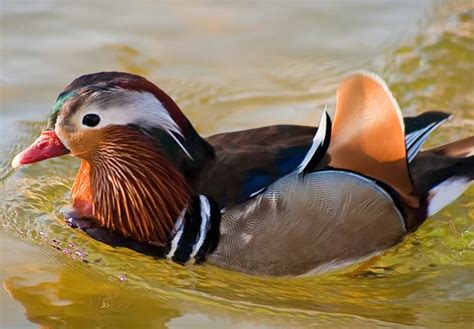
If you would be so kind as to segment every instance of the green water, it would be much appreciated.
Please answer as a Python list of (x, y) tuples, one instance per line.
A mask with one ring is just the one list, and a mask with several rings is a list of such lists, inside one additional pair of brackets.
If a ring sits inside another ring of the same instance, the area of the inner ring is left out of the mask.
[(0, 291), (0, 328), (197, 328), (266, 328), (285, 327), (354, 328), (391, 327), (472, 328), (474, 322), (474, 189), (470, 190), (454, 204), (429, 220), (403, 242), (375, 259), (332, 274), (296, 279), (257, 278), (229, 272), (208, 265), (187, 268), (120, 249), (114, 249), (96, 242), (63, 224), (58, 210), (68, 203), (68, 195), (79, 161), (68, 157), (51, 160), (14, 171), (10, 167), (11, 158), (37, 136), (58, 92), (79, 74), (103, 70), (123, 70), (145, 75), (171, 94), (202, 135), (277, 123), (316, 124), (325, 105), (333, 108), (337, 83), (347, 73), (363, 68), (377, 72), (387, 80), (406, 115), (429, 110), (443, 110), (455, 113), (455, 119), (444, 125), (430, 140), (429, 146), (474, 134), (474, 4), (469, 1), (291, 2), (263, 1), (258, 4), (239, 2), (203, 2), (101, 1), (0, 1), (1, 54), (0, 108), (0, 276), (4, 289)]

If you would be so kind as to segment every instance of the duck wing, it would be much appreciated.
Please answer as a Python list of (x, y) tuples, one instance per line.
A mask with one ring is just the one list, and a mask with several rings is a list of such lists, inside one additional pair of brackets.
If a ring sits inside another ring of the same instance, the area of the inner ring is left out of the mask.
[(278, 125), (227, 133), (211, 136), (206, 140), (215, 148), (215, 158), (206, 165), (201, 172), (190, 181), (196, 193), (211, 196), (222, 207), (230, 207), (242, 203), (253, 193), (271, 184), (279, 178), (293, 171), (301, 162), (307, 153), (317, 128), (291, 125)]
[(242, 204), (231, 208), (222, 214), (220, 242), (215, 252), (207, 257), (209, 262), (222, 267), (251, 274), (276, 276), (299, 275), (330, 270), (370, 257), (400, 241), (406, 233), (403, 218), (389, 194), (372, 179), (351, 172), (331, 169), (313, 172), (303, 175), (295, 172), (280, 179), (258, 195)]

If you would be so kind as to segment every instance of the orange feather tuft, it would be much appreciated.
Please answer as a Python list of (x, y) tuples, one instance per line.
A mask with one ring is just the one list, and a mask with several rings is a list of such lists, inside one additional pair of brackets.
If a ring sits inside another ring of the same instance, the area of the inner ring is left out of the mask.
[(73, 206), (79, 216), (83, 217), (93, 217), (93, 198), (90, 183), (90, 166), (88, 162), (82, 159), (81, 165), (77, 174), (74, 184), (73, 183), (71, 194)]

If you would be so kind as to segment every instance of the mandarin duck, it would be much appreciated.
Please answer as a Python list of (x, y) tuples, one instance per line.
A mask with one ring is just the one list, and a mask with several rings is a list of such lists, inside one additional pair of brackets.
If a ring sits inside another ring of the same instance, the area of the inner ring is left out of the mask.
[(338, 87), (334, 119), (324, 112), (318, 128), (292, 125), (277, 125), (215, 135), (205, 139), (199, 135), (171, 97), (145, 78), (128, 73), (103, 72), (81, 76), (72, 82), (59, 94), (45, 129), (34, 143), (16, 156), (11, 164), (15, 167), (67, 154), (81, 158), (81, 165), (72, 188), (72, 210), (65, 214), (66, 221), (72, 228), (79, 228), (95, 239), (116, 247), (124, 247), (159, 258), (167, 258), (179, 264), (208, 262), (220, 267), (253, 275), (290, 276), (327, 271), (371, 257), (395, 245), (432, 215), (456, 199), (472, 183), (474, 176), (474, 136), (423, 152), (418, 151), (431, 132), (451, 116), (442, 112), (427, 112), (418, 116), (403, 118), (398, 105), (384, 81), (374, 74), (361, 72), (344, 79)]

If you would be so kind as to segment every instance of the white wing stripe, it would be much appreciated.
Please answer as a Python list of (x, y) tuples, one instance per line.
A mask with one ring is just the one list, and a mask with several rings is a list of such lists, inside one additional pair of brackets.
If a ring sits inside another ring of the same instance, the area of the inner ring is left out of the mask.
[(313, 138), (313, 142), (310, 149), (305, 157), (301, 163), (296, 169), (299, 174), (304, 170), (316, 153), (319, 148), (323, 145), (325, 140), (327, 128), (327, 117), (328, 115), (325, 109), (321, 118), (319, 126), (317, 132)]
[(176, 233), (171, 243), (171, 247), (169, 252), (166, 256), (166, 258), (171, 259), (174, 255), (178, 247), (178, 244), (180, 240), (184, 230), (184, 222), (183, 222), (185, 214), (187, 210), (188, 209), (184, 208), (181, 213), (175, 225)]
[(207, 234), (208, 226), (210, 218), (210, 207), (209, 202), (205, 196), (201, 195), (198, 197), (200, 198), (201, 214), (201, 223), (199, 237), (198, 241), (197, 241), (193, 247), (193, 250), (189, 257), (189, 260), (191, 263), (195, 261), (194, 257), (195, 257), (204, 242), (205, 239)]
[(433, 131), (447, 120), (448, 118), (437, 122), (434, 122), (422, 129), (414, 132), (406, 136), (406, 142), (407, 156), (408, 162), (411, 162), (419, 151), (421, 147), (424, 143), (426, 139), (431, 133)]

